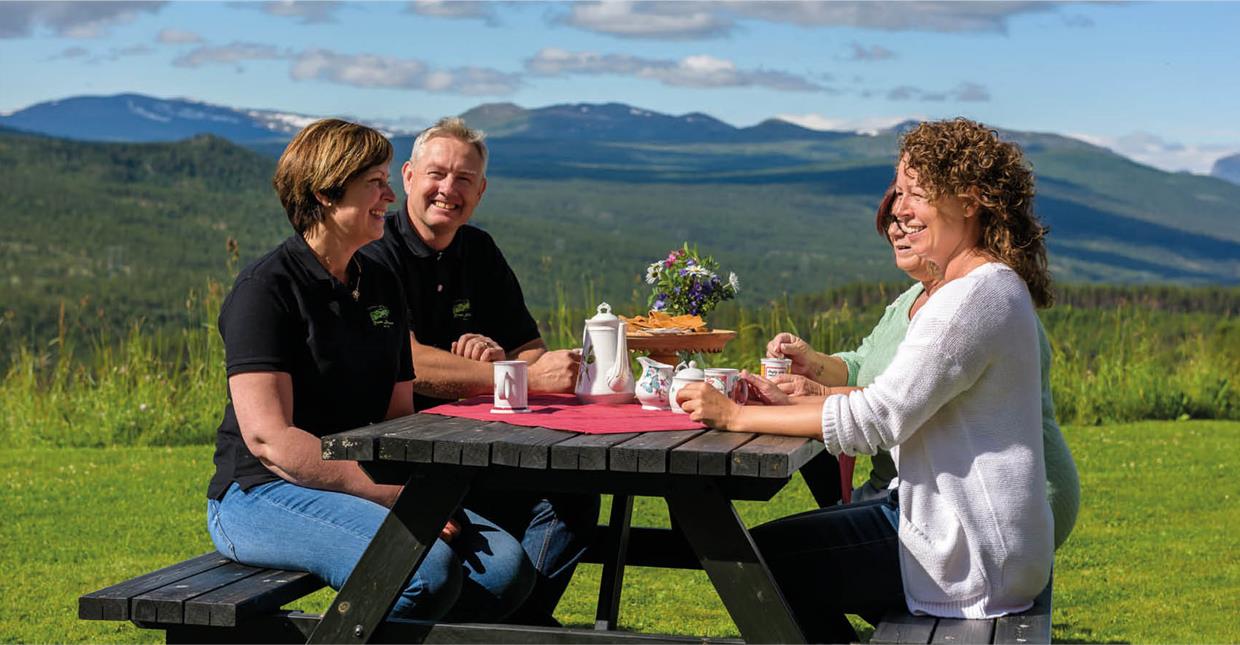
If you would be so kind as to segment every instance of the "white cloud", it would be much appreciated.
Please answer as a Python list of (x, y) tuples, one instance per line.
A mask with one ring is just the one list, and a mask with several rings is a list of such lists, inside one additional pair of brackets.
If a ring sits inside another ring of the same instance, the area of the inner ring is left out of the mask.
[(781, 91), (824, 91), (828, 89), (799, 76), (779, 71), (760, 69), (739, 69), (732, 61), (707, 55), (689, 56), (678, 60), (649, 59), (623, 54), (602, 54), (590, 52), (575, 52), (554, 48), (544, 48), (526, 61), (526, 69), (532, 73), (545, 76), (555, 76), (571, 74), (630, 76), (654, 80), (669, 86), (707, 88), (738, 87), (761, 87)]
[(791, 2), (735, 1), (722, 3), (727, 9), (748, 18), (806, 26), (830, 26), (855, 27), (895, 31), (986, 32), (1006, 33), (1008, 19), (1021, 14), (1055, 11), (1060, 3), (1035, 1), (1011, 2), (913, 2), (891, 1), (857, 2)]
[[(986, 102), (991, 98), (988, 90), (985, 86), (971, 82), (962, 82), (954, 88), (947, 90), (936, 90), (932, 91), (908, 85), (898, 86), (887, 91), (884, 97), (891, 101), (906, 101), (939, 102), (950, 100), (965, 102)], [(870, 96), (867, 92), (862, 96)]]
[(857, 42), (853, 42), (849, 44), (850, 50), (846, 60), (859, 61), (877, 61), (894, 59), (898, 56), (895, 52), (880, 45), (876, 45), (865, 46)]
[(195, 44), (203, 42), (203, 38), (196, 33), (188, 31), (171, 28), (165, 28), (160, 31), (156, 38), (157, 42), (164, 44)]
[(449, 69), (432, 69), (424, 61), (371, 55), (347, 55), (319, 49), (306, 51), (296, 56), (289, 75), (296, 80), (318, 80), (365, 88), (397, 88), (477, 96), (499, 96), (511, 94), (522, 85), (519, 76), (488, 68), (468, 67)]
[(1116, 153), (1140, 163), (1171, 172), (1186, 171), (1199, 174), (1209, 174), (1214, 162), (1222, 157), (1240, 152), (1240, 143), (1218, 144), (1185, 144), (1166, 140), (1154, 134), (1139, 131), (1116, 137), (1109, 137), (1079, 133), (1071, 133), (1067, 135), (1094, 145), (1107, 148)]
[(110, 49), (108, 53), (91, 60), (93, 62), (102, 60), (113, 61), (123, 57), (148, 55), (154, 51), (152, 48), (144, 44), (137, 44), (135, 45)]
[(287, 58), (289, 54), (279, 51), (275, 46), (259, 43), (235, 42), (227, 45), (217, 46), (204, 46), (196, 48), (174, 59), (173, 66), (194, 68), (209, 64), (234, 64), (249, 60), (273, 60)]
[(72, 46), (63, 50), (57, 54), (49, 57), (45, 60), (64, 60), (84, 58), (90, 55), (89, 50), (79, 46)]
[(734, 27), (732, 19), (718, 13), (718, 5), (705, 2), (637, 2), (626, 0), (572, 3), (568, 15), (558, 18), (559, 22), (590, 31), (626, 38), (646, 38), (678, 40), (708, 38), (729, 33)]
[(964, 82), (949, 92), (953, 99), (962, 102), (985, 102), (990, 100), (989, 91), (985, 86), (971, 82)]
[(229, 3), (232, 7), (244, 9), (258, 10), (273, 16), (296, 18), (303, 24), (319, 24), (336, 22), (335, 13), (345, 4), (337, 0), (309, 0), (305, 1), (287, 0), (273, 0), (262, 2), (235, 2)]
[[(1038, 1), (988, 2), (914, 2), (892, 1), (857, 2), (738, 0), (711, 2), (617, 0), (572, 3), (566, 13), (552, 19), (578, 28), (619, 37), (658, 39), (703, 39), (730, 35), (741, 20), (756, 20), (808, 27), (852, 27), (893, 31), (1006, 33), (1011, 18), (1022, 14), (1056, 12), (1062, 3)], [(1084, 22), (1076, 19), (1075, 24), (1084, 26)]]
[(407, 12), (429, 17), (456, 19), (470, 19), (481, 20), (491, 26), (499, 25), (499, 21), (492, 4), (488, 2), (451, 0), (417, 0), (407, 3)]
[(896, 116), (853, 118), (836, 118), (814, 113), (804, 114), (777, 114), (776, 118), (813, 130), (832, 131), (850, 131), (865, 134), (874, 134), (908, 120), (925, 120), (925, 116)]
[(48, 58), (45, 60), (70, 60), (74, 59), (81, 60), (89, 64), (96, 64), (100, 62), (112, 62), (124, 57), (148, 55), (155, 50), (144, 44), (137, 44), (123, 47), (112, 47), (105, 53), (92, 56), (90, 51), (84, 48), (76, 46), (68, 47), (59, 53)]
[(43, 2), (16, 2), (0, 1), (0, 38), (16, 38), (32, 36), (38, 27), (48, 28), (58, 36), (76, 38), (93, 38), (105, 35), (109, 27), (133, 21), (141, 12), (156, 13), (167, 3), (162, 1)]
[(290, 60), (290, 78), (299, 81), (314, 80), (365, 88), (398, 88), (474, 96), (502, 96), (511, 94), (521, 87), (521, 76), (487, 68), (469, 67), (436, 70), (423, 61), (364, 54), (342, 54), (323, 49), (315, 49), (298, 52), (278, 49), (274, 46), (260, 43), (236, 42), (222, 46), (204, 46), (196, 48), (175, 59), (173, 65), (181, 67), (196, 67), (212, 64), (236, 64), (252, 60)]

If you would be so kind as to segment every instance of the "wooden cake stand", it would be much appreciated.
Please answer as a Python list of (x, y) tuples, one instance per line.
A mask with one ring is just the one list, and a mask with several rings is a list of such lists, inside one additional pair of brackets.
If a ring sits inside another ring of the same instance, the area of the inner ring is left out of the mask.
[(706, 332), (675, 334), (626, 334), (627, 345), (629, 350), (645, 351), (651, 359), (674, 366), (679, 362), (677, 352), (696, 353), (717, 353), (722, 351), (726, 343), (737, 336), (737, 332), (730, 330), (713, 330)]

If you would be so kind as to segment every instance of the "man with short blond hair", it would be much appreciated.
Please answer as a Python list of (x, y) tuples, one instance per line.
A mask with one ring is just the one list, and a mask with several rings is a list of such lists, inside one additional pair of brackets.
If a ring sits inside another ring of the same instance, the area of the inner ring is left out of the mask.
[[(519, 281), (491, 236), (469, 222), (486, 189), (488, 152), (483, 132), (470, 128), (459, 117), (446, 117), (416, 137), (409, 160), (403, 164), (401, 174), (406, 197), (402, 210), (387, 215), (384, 237), (363, 250), (393, 270), (403, 282), (409, 313), (411, 346), (415, 371), (415, 408), (419, 410), (464, 397), (492, 392), (493, 360), (523, 360), (529, 362), (529, 391), (534, 392), (572, 392), (576, 379), (580, 356), (567, 350), (548, 351), (525, 304)], [(551, 614), (597, 527), (599, 500), (598, 495), (562, 495), (543, 498), (533, 495), (487, 493), (468, 496), (463, 506), (491, 520), (520, 539), (539, 574), (539, 580), (525, 605), (513, 617), (514, 622), (556, 624)]]

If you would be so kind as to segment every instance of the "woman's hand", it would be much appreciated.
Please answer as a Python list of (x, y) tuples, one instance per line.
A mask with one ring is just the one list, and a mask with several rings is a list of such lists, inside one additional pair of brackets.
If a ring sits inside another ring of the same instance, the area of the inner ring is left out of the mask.
[(748, 384), (750, 401), (756, 401), (763, 405), (792, 405), (790, 398), (773, 382), (743, 370), (740, 377)]
[(698, 382), (687, 385), (678, 392), (676, 398), (682, 409), (689, 413), (692, 420), (704, 423), (710, 427), (722, 430), (734, 429), (736, 418), (742, 407), (705, 382)]
[(792, 360), (791, 369), (792, 374), (811, 375), (814, 370), (813, 358), (816, 352), (810, 347), (808, 343), (799, 337), (787, 332), (780, 332), (769, 341), (766, 348), (767, 356), (773, 358), (787, 358)]
[(439, 537), (446, 543), (450, 543), (461, 533), (461, 527), (455, 520), (450, 519), (442, 530)]
[(770, 381), (783, 393), (790, 397), (813, 396), (826, 396), (829, 392), (827, 387), (815, 382), (804, 376), (795, 374), (787, 374), (774, 376)]

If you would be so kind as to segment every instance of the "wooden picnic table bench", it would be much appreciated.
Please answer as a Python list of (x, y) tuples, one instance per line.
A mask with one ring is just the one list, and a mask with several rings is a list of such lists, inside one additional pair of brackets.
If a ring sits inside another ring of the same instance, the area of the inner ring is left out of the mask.
[[(216, 553), (209, 553), (79, 597), (79, 619), (130, 620), (141, 627), (166, 630), (168, 643), (213, 642), (269, 642), (304, 643), (318, 623), (318, 616), (279, 610), (282, 606), (321, 588), (324, 583), (308, 573), (257, 568), (238, 564)], [(1050, 643), (1051, 583), (1029, 610), (1020, 614), (987, 620), (942, 619), (893, 611), (886, 614), (868, 642), (872, 643), (994, 643), (1027, 644)], [(483, 642), (478, 634), (496, 634), (494, 625), (411, 623), (383, 629), (393, 642)], [(687, 544), (660, 551), (664, 560), (650, 565), (692, 568), (692, 554), (682, 550)], [(546, 636), (514, 625), (500, 634), (505, 642), (545, 642)], [(586, 561), (600, 564), (615, 553), (605, 541), (599, 541), (587, 552)], [(608, 642), (605, 631), (574, 631), (575, 642)], [(651, 637), (648, 642), (708, 642), (700, 638)], [(646, 537), (638, 543), (660, 540), (654, 529), (633, 528)], [(709, 642), (741, 642), (728, 639), (713, 639)], [(644, 545), (642, 551), (650, 550), (654, 544)]]
[(1051, 628), (1052, 580), (1035, 600), (1033, 606), (1024, 612), (992, 619), (953, 619), (928, 616), (914, 616), (905, 611), (889, 611), (877, 625), (869, 643), (934, 644), (961, 643), (1034, 644), (1051, 642)]

